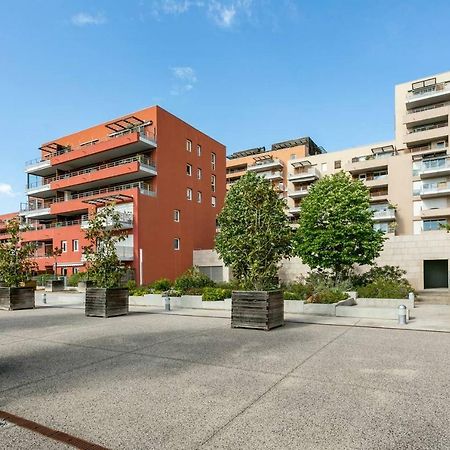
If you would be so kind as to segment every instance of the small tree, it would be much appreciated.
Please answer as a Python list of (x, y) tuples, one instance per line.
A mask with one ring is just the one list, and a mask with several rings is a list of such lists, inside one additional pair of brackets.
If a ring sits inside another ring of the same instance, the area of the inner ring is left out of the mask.
[(285, 203), (278, 196), (268, 181), (261, 177), (249, 172), (233, 185), (227, 195), (224, 207), (218, 217), (219, 232), (216, 237), (216, 249), (226, 265), (232, 269), (233, 274), (242, 284), (247, 289), (266, 290), (276, 286), (278, 264), (282, 259), (291, 255), (292, 230), (285, 212)]
[(385, 237), (382, 232), (373, 228), (373, 213), (370, 208), (370, 201), (369, 191), (360, 180), (354, 180), (347, 174), (342, 172), (322, 178), (312, 186), (307, 197), (302, 201), (299, 224), (295, 238), (295, 252), (304, 262), (314, 269), (320, 269), (331, 270), (336, 281), (346, 278), (354, 264), (371, 264), (381, 251)]
[(32, 273), (36, 268), (36, 263), (30, 259), (34, 256), (36, 249), (35, 243), (29, 242), (23, 242), (21, 232), (23, 228), (18, 217), (6, 221), (6, 232), (9, 236), (7, 240), (0, 243), (0, 279), (7, 287), (19, 287), (20, 284), (30, 279)]
[(120, 213), (115, 209), (114, 205), (108, 205), (89, 218), (88, 226), (85, 232), (86, 239), (91, 243), (83, 248), (83, 252), (87, 262), (88, 268), (87, 272), (88, 278), (94, 282), (96, 286), (103, 288), (112, 288), (119, 287), (125, 269), (121, 264), (117, 255), (116, 244), (124, 240), (126, 235), (121, 230)]

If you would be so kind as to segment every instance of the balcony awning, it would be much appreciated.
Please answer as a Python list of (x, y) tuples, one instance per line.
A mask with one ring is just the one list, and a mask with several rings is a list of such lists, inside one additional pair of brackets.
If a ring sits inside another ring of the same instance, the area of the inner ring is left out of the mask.
[(56, 142), (52, 142), (39, 147), (39, 151), (40, 150), (47, 153), (54, 153), (62, 148), (64, 148), (64, 146)]
[(392, 145), (386, 145), (388, 146), (376, 147), (371, 149), (372, 154), (376, 154), (389, 153), (395, 153), (396, 151), (395, 147)]
[(133, 200), (133, 197), (128, 195), (120, 194), (112, 194), (114, 195), (110, 195), (98, 198), (86, 200), (83, 200), (83, 204), (84, 203), (92, 205), (99, 207), (104, 206), (108, 204), (115, 203), (124, 203), (129, 202)]
[(253, 158), (255, 162), (259, 162), (271, 160), (273, 159), (272, 155), (268, 154), (266, 155), (255, 156), (254, 158)]
[(108, 128), (114, 132), (118, 132), (126, 130), (130, 128), (139, 126), (144, 124), (146, 122), (145, 121), (135, 116), (130, 116), (111, 122), (105, 125), (106, 128)]
[(299, 161), (293, 162), (291, 163), (294, 168), (303, 167), (307, 167), (312, 166), (311, 162), (307, 160), (303, 161)]

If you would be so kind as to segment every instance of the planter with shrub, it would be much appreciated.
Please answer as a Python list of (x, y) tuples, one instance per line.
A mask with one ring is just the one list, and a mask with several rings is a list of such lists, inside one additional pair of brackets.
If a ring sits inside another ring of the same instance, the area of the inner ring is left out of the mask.
[(36, 248), (34, 244), (22, 241), (21, 232), (23, 228), (18, 217), (10, 220), (6, 221), (6, 233), (9, 237), (5, 241), (0, 243), (0, 278), (1, 282), (0, 293), (0, 309), (8, 310), (31, 309), (35, 307), (35, 287), (25, 285), (30, 281), (32, 273), (35, 268), (35, 263), (30, 259), (34, 254)]
[(249, 172), (233, 185), (227, 195), (224, 207), (218, 217), (219, 232), (216, 237), (216, 249), (226, 265), (231, 268), (234, 277), (245, 290), (236, 290), (232, 292), (232, 310), (231, 327), (236, 328), (251, 328), (267, 330), (284, 325), (284, 303), (277, 277), (279, 261), (291, 254), (292, 231), (285, 213), (285, 204), (268, 180)]
[(85, 315), (105, 318), (128, 314), (129, 306), (129, 289), (120, 285), (125, 271), (118, 258), (115, 245), (126, 238), (121, 230), (120, 215), (112, 204), (103, 208), (90, 218), (85, 233), (89, 245), (83, 248), (88, 268), (87, 273), (88, 279), (93, 282), (95, 287), (86, 287)]

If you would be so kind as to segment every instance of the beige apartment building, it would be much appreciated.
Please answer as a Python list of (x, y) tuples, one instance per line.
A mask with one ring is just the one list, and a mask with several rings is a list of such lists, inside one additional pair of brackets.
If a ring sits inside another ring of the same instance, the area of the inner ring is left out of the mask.
[[(274, 144), (268, 151), (263, 147), (235, 153), (227, 157), (227, 189), (247, 171), (253, 171), (270, 180), (287, 203), (287, 212), (293, 223), (299, 218), (302, 200), (307, 196), (310, 185), (325, 175), (342, 170), (363, 181), (370, 191), (371, 207), (374, 211), (375, 227), (385, 232), (388, 238), (377, 263), (397, 265), (407, 270), (407, 275), (416, 289), (444, 288), (449, 286), (450, 235), (441, 227), (450, 220), (450, 157), (448, 152), (450, 99), (450, 72), (400, 84), (395, 87), (395, 140), (328, 153), (308, 137)], [(284, 262), (279, 272), (282, 280), (292, 280), (309, 271), (297, 257)], [(194, 261), (206, 272), (218, 269), (221, 264), (214, 251), (195, 252)]]

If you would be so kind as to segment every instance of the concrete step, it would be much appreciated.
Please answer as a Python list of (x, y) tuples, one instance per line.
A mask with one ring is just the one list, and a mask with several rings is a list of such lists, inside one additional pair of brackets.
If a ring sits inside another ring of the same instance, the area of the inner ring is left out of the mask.
[(418, 291), (416, 301), (417, 299), (418, 304), (443, 305), (450, 305), (450, 292), (448, 289), (444, 289), (438, 290), (431, 289), (429, 290)]

